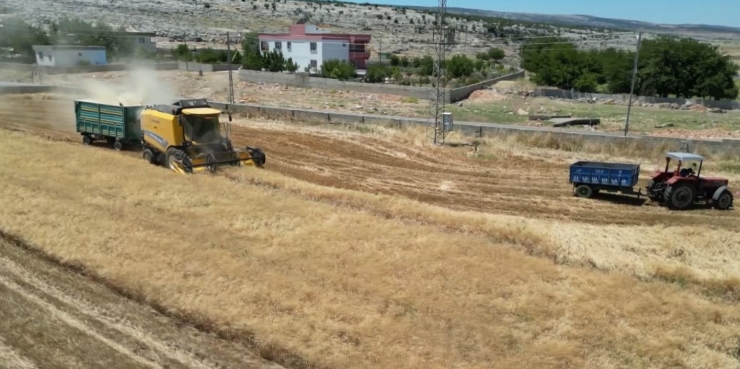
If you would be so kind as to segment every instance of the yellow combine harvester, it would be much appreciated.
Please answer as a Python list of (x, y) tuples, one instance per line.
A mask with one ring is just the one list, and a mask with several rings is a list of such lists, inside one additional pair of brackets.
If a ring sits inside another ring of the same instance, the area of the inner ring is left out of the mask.
[(140, 117), (143, 158), (153, 165), (163, 160), (169, 168), (180, 173), (191, 173), (206, 170), (213, 172), (218, 166), (226, 164), (238, 166), (243, 164), (262, 167), (266, 161), (265, 154), (258, 148), (246, 147), (246, 151), (235, 150), (229, 137), (231, 132), (231, 114), (228, 115), (229, 123), (219, 122), (222, 111), (211, 108), (206, 99), (187, 99), (178, 101), (171, 105), (160, 105), (146, 106)]

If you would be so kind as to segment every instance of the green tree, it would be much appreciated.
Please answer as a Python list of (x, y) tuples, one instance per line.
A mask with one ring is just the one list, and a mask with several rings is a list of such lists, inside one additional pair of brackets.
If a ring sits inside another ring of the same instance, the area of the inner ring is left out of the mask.
[(504, 50), (497, 48), (489, 48), (486, 54), (488, 57), (488, 59), (492, 60), (497, 63), (505, 57), (505, 53)]
[(331, 78), (340, 80), (345, 81), (355, 76), (355, 69), (349, 62), (342, 60), (333, 59), (324, 61), (321, 66), (321, 73), (322, 77), (327, 78)]
[(387, 76), (388, 78), (389, 72), (387, 67), (381, 64), (377, 64), (369, 67), (367, 70), (365, 77), (365, 81), (372, 83), (382, 83)]
[(34, 45), (47, 45), (51, 44), (50, 38), (42, 29), (31, 26), (19, 18), (6, 18), (3, 22), (3, 26), (0, 30), (0, 47), (11, 48), (14, 53), (23, 55), (23, 60), (30, 63), (35, 61), (35, 53), (32, 47)]
[(475, 67), (473, 61), (464, 55), (455, 55), (448, 61), (446, 66), (446, 70), (450, 78), (458, 78), (470, 76), (474, 71)]
[(400, 65), (400, 59), (397, 55), (393, 54), (390, 57), (390, 62), (391, 66), (396, 66)]

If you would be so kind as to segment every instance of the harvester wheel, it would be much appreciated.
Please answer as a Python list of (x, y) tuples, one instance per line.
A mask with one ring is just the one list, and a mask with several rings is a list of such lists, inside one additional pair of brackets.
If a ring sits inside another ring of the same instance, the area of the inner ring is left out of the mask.
[(186, 173), (191, 172), (192, 167), (189, 165), (187, 156), (183, 151), (175, 148), (171, 148), (167, 150), (166, 157), (167, 166), (174, 171), (184, 170)]
[(733, 196), (731, 192), (727, 190), (724, 190), (720, 195), (716, 201), (714, 203), (714, 207), (719, 210), (726, 210), (732, 207), (733, 200)]
[(263, 167), (266, 161), (266, 156), (261, 149), (257, 148), (255, 148), (247, 147), (247, 151), (248, 151), (254, 163), (257, 167)]
[(211, 153), (209, 153), (206, 157), (206, 167), (208, 171), (212, 173), (216, 171), (216, 161), (215, 156)]
[(583, 198), (589, 198), (593, 195), (593, 191), (591, 187), (587, 185), (580, 185), (576, 188), (576, 192), (575, 190), (577, 196)]
[(121, 151), (123, 148), (123, 143), (120, 141), (116, 141), (115, 140), (114, 147), (117, 151)]
[(156, 157), (154, 153), (149, 149), (145, 149), (142, 155), (145, 160), (149, 163), (152, 164), (156, 164)]
[(679, 183), (667, 187), (664, 193), (664, 199), (667, 206), (673, 210), (681, 210), (688, 209), (693, 204), (695, 196), (693, 187), (687, 183)]
[(90, 136), (86, 135), (84, 135), (82, 141), (84, 146), (85, 145), (90, 145), (92, 142), (92, 138)]

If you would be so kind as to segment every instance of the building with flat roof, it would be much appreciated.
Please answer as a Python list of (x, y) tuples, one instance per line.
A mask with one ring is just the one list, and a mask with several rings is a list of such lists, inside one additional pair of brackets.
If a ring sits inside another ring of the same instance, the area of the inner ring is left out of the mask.
[(106, 48), (101, 46), (62, 45), (33, 45), (32, 47), (36, 55), (36, 64), (40, 66), (57, 67), (69, 67), (83, 65), (107, 65), (107, 59)]
[(263, 54), (275, 50), (281, 51), (285, 58), (290, 58), (298, 64), (299, 70), (309, 67), (312, 72), (319, 72), (324, 61), (335, 59), (349, 62), (357, 69), (362, 70), (366, 69), (366, 62), (370, 56), (367, 46), (372, 38), (370, 34), (336, 34), (327, 29), (308, 24), (291, 25), (288, 33), (258, 33), (260, 52)]

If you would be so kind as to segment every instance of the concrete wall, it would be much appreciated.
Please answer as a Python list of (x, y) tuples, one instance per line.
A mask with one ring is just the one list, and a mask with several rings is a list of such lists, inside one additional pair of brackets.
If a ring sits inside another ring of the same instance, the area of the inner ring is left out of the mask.
[[(629, 144), (636, 148), (650, 149), (662, 145), (671, 150), (679, 150), (688, 142), (690, 149), (702, 153), (737, 152), (740, 148), (740, 140), (734, 139), (713, 139), (695, 140), (683, 138), (644, 136), (632, 136), (624, 137), (619, 134), (592, 132), (567, 131), (545, 127), (537, 127), (469, 122), (456, 122), (453, 130), (477, 137), (489, 137), (518, 134), (527, 134), (545, 137), (552, 136), (561, 140), (568, 140), (576, 144)], [(211, 101), (211, 105), (216, 108), (255, 117), (310, 122), (346, 124), (371, 124), (397, 128), (401, 128), (405, 125), (427, 125), (429, 120), (422, 118), (415, 118), (384, 116), (313, 110), (270, 107), (254, 104), (234, 104), (229, 106), (228, 103)]]
[[(730, 100), (709, 100), (697, 99), (675, 98), (669, 98), (642, 96), (633, 96), (633, 102), (637, 102), (654, 104), (669, 103), (674, 103), (679, 105), (683, 105), (687, 102), (703, 105), (710, 108), (717, 108), (727, 110), (740, 109), (740, 101)], [(613, 100), (627, 103), (629, 100), (629, 94), (608, 94), (586, 93), (574, 92), (567, 90), (539, 88), (534, 91), (535, 96), (549, 97), (571, 99), (589, 99), (594, 98), (602, 100)]]
[[(366, 93), (387, 94), (413, 97), (421, 99), (429, 99), (433, 96), (434, 90), (426, 87), (403, 86), (383, 84), (337, 81), (339, 80), (316, 77), (312, 77), (304, 73), (297, 73), (293, 74), (285, 73), (277, 73), (246, 70), (239, 70), (239, 80), (257, 83), (275, 83), (304, 88), (313, 88), (331, 90), (347, 90)], [(448, 100), (450, 90), (447, 92)]]
[(116, 64), (83, 66), (63, 67), (47, 67), (27, 64), (11, 63), (0, 63), (0, 70), (11, 70), (33, 72), (39, 72), (43, 74), (57, 74), (80, 73), (105, 72), (120, 71), (138, 68), (144, 68), (156, 70), (174, 70), (178, 69), (177, 63), (152, 63), (130, 64)]
[(524, 70), (506, 75), (474, 84), (455, 89), (450, 92), (450, 102), (456, 102), (468, 98), (472, 92), (479, 90), (484, 89), (500, 81), (504, 81), (515, 80), (519, 78), (523, 78), (525, 74)]
[[(330, 79), (310, 76), (304, 73), (277, 73), (247, 70), (241, 69), (239, 73), (239, 80), (257, 83), (275, 83), (304, 88), (313, 88), (333, 90), (347, 90), (359, 92), (396, 95), (412, 97), (420, 99), (431, 99), (435, 93), (435, 89), (428, 87), (406, 86), (399, 85), (353, 82), (346, 82)], [(460, 88), (456, 89), (447, 89), (446, 94), (446, 102), (456, 102), (466, 98), (474, 91), (483, 89), (499, 81), (512, 80), (523, 77), (524, 71), (514, 73)]]
[[(201, 64), (193, 62), (177, 62), (177, 69), (182, 70), (194, 71), (213, 72), (228, 71), (229, 67), (229, 64)], [(232, 70), (237, 70), (240, 66), (240, 64), (231, 64)]]

